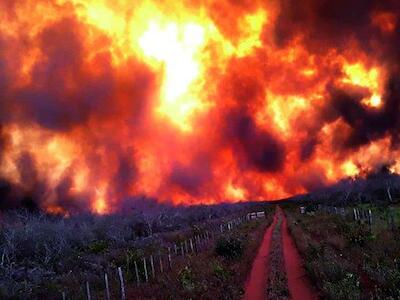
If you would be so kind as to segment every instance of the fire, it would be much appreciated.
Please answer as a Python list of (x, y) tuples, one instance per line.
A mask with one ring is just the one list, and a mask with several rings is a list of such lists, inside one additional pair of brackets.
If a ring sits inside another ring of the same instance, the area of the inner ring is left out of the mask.
[[(21, 0), (0, 2), (0, 171), (0, 182), (9, 188), (0, 189), (0, 197), (10, 204), (29, 197), (49, 212), (69, 214), (85, 210), (104, 215), (134, 205), (135, 199), (149, 196), (159, 201), (185, 205), (226, 201), (273, 200), (332, 184), (343, 178), (358, 176), (378, 169), (384, 164), (396, 173), (400, 169), (398, 140), (400, 107), (399, 82), (399, 16), (397, 4), (363, 6), (359, 3), (310, 1), (303, 3), (292, 1), (178, 1), (166, 3), (157, 1), (62, 0), (40, 1)], [(349, 7), (360, 15), (355, 19), (348, 14)]]
[(167, 116), (183, 130), (191, 130), (188, 120), (192, 111), (201, 108), (202, 104), (196, 95), (196, 91), (190, 91), (191, 86), (193, 90), (193, 83), (198, 80), (201, 73), (201, 64), (195, 59), (200, 56), (202, 46), (204, 45), (204, 29), (199, 24), (186, 24), (179, 26), (173, 23), (169, 24), (163, 29), (155, 23), (150, 23), (149, 28), (139, 39), (139, 43), (146, 57), (154, 59), (156, 63), (162, 62), (162, 66), (158, 69), (164, 69), (164, 80), (161, 92), (162, 102), (158, 108), (159, 112)]
[(363, 104), (373, 107), (379, 107), (382, 103), (382, 95), (381, 97), (382, 85), (381, 78), (383, 78), (379, 71), (378, 67), (373, 67), (368, 70), (366, 68), (362, 63), (358, 63), (354, 64), (348, 64), (344, 65), (344, 71), (346, 76), (343, 80), (344, 83), (349, 83), (358, 86), (368, 88), (371, 92), (371, 96), (363, 100)]

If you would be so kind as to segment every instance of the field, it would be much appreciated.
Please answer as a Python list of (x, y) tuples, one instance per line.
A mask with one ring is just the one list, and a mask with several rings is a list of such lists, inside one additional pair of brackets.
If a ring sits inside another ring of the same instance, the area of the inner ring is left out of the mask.
[[(299, 205), (290, 205), (286, 207), (290, 231), (295, 240), (296, 244), (304, 259), (306, 272), (321, 292), (323, 297), (329, 299), (400, 299), (400, 255), (399, 206), (393, 206), (360, 204), (345, 208), (351, 213), (344, 215), (321, 211), (314, 205), (306, 207), (306, 213), (300, 214)], [(353, 212), (361, 209), (371, 211), (372, 220), (355, 220)]]
[[(157, 212), (105, 216), (83, 215), (65, 218), (24, 210), (12, 211), (2, 215), (1, 221), (0, 248), (1, 261), (0, 268), (0, 299), (12, 298), (23, 299), (29, 296), (37, 299), (50, 298), (84, 299), (90, 297), (96, 299), (107, 299), (107, 293), (113, 298), (120, 296), (151, 299), (185, 299), (192, 298), (215, 299), (216, 294), (218, 299), (240, 299), (243, 294), (244, 284), (253, 259), (264, 231), (272, 219), (272, 209), (267, 210), (266, 219), (250, 221), (246, 219), (247, 211), (266, 209), (257, 204), (244, 204), (242, 205), (223, 205), (165, 209)], [(107, 290), (105, 275), (107, 273)]]
[[(136, 213), (104, 216), (85, 214), (68, 217), (44, 214), (38, 211), (19, 210), (9, 211), (1, 215), (0, 250), (0, 299), (7, 299), (143, 299), (346, 299), (400, 299), (400, 206), (394, 203), (340, 203), (296, 198), (276, 203), (247, 203), (227, 205), (180, 207), (159, 207), (155, 205)], [(251, 219), (248, 213), (264, 211), (265, 217)]]

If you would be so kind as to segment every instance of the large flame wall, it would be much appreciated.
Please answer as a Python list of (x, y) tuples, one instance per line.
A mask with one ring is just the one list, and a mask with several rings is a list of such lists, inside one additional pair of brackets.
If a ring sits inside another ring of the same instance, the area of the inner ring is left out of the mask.
[(68, 212), (85, 209), (100, 213), (113, 212), (132, 197), (143, 195), (178, 204), (213, 203), (223, 201), (274, 199), (308, 191), (386, 164), (399, 172), (400, 86), (400, 3), (396, 0), (345, 0), (331, 1), (309, 0), (251, 1), (243, 0), (200, 1), (48, 0), (1, 0), (0, 5), (0, 172), (3, 207), (30, 195), (45, 209), (56, 212)]

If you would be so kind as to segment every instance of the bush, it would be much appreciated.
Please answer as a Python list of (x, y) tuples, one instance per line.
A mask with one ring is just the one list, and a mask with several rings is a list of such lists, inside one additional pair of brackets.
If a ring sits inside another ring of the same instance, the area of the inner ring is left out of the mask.
[(237, 259), (242, 257), (244, 250), (243, 242), (239, 239), (234, 237), (229, 237), (231, 238), (221, 238), (216, 242), (215, 251), (216, 255), (224, 257), (224, 258), (232, 260), (233, 259)]
[(357, 223), (354, 223), (346, 228), (345, 235), (346, 239), (352, 244), (363, 246), (365, 245), (367, 241), (374, 239), (374, 237), (371, 233), (367, 227)]
[(190, 268), (186, 266), (187, 267), (185, 267), (179, 271), (179, 281), (184, 289), (190, 291), (194, 290), (195, 287), (193, 277), (192, 272)]
[(213, 272), (216, 277), (222, 281), (223, 281), (227, 280), (230, 276), (230, 275), (229, 271), (225, 270), (221, 265), (217, 263), (218, 264), (213, 265)]
[(101, 241), (94, 241), (89, 244), (88, 248), (89, 252), (94, 253), (92, 254), (97, 254), (102, 253), (107, 250), (108, 246), (108, 245), (107, 241), (99, 240)]
[(328, 281), (324, 282), (323, 286), (323, 290), (327, 295), (329, 299), (341, 300), (341, 299), (345, 300), (350, 299), (360, 299), (361, 292), (359, 279), (357, 275), (352, 273), (346, 273), (344, 277), (337, 281)]

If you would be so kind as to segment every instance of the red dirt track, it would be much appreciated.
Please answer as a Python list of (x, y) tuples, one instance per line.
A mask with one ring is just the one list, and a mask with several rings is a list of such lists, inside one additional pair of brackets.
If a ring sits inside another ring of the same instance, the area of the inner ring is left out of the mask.
[(278, 215), (280, 215), (282, 219), (282, 227), (281, 231), (283, 243), (283, 249), (286, 273), (288, 281), (288, 286), (290, 293), (290, 298), (296, 300), (310, 300), (319, 299), (318, 293), (313, 288), (308, 278), (306, 277), (301, 258), (290, 235), (288, 230), (286, 217), (279, 207), (274, 217), (274, 221), (265, 232), (262, 243), (260, 247), (257, 255), (253, 263), (252, 269), (246, 285), (245, 293), (243, 300), (266, 300), (267, 279), (269, 268), (268, 264), (269, 260), (270, 245), (272, 233), (278, 219)]
[(317, 292), (313, 288), (309, 280), (306, 275), (303, 267), (302, 260), (300, 256), (292, 238), (289, 233), (287, 225), (287, 221), (285, 216), (282, 212), (282, 227), (283, 249), (284, 254), (285, 266), (288, 282), (288, 286), (292, 300), (306, 300), (319, 299)]
[(249, 279), (246, 284), (245, 294), (242, 300), (264, 300), (266, 287), (265, 286), (267, 280), (268, 260), (271, 240), (273, 228), (274, 228), (277, 221), (277, 214), (275, 214), (274, 219), (272, 223), (267, 229), (264, 235), (263, 240), (253, 264)]

